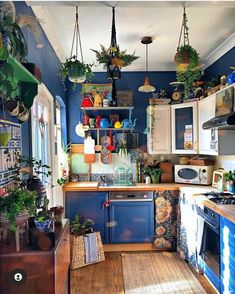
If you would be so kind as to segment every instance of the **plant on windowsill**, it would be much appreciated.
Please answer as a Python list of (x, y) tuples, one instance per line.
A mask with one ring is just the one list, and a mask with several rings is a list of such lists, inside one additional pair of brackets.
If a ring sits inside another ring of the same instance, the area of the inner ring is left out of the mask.
[(29, 219), (30, 216), (34, 215), (36, 207), (36, 193), (34, 192), (28, 191), (30, 190), (19, 188), (14, 189), (16, 190), (9, 190), (8, 194), (4, 197), (0, 197), (0, 223), (5, 223), (10, 225), (10, 229), (14, 231), (16, 230), (16, 226), (25, 222)]
[(148, 167), (144, 167), (143, 172), (145, 175), (149, 175), (151, 178), (153, 184), (159, 183), (161, 172), (162, 174), (162, 170), (161, 168), (146, 166)]
[(235, 193), (235, 169), (232, 173), (232, 171), (229, 171), (229, 173), (225, 174), (225, 180), (227, 184), (228, 190), (233, 193)]

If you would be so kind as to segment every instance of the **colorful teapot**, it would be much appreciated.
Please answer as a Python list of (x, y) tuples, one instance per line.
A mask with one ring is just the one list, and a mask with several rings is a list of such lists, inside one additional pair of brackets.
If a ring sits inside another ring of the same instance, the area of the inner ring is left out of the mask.
[(120, 121), (116, 121), (114, 125), (114, 128), (118, 129), (122, 127), (122, 123)]
[(110, 126), (110, 124), (107, 118), (102, 118), (100, 122), (100, 128), (109, 128)]
[(84, 97), (81, 103), (81, 107), (93, 107), (93, 104), (89, 96), (85, 96), (87, 97)]
[(227, 76), (227, 80), (228, 84), (231, 84), (235, 82), (235, 71), (235, 67), (230, 67), (233, 71), (234, 69), (234, 71)]
[(136, 120), (138, 119), (134, 119), (134, 120), (133, 124), (132, 121), (127, 119), (124, 119), (122, 122), (122, 127), (125, 128), (134, 128), (136, 124)]

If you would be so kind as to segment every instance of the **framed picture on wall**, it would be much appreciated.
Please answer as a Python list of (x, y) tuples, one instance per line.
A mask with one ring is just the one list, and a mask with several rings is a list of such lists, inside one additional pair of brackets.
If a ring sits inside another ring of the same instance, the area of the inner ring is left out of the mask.
[(226, 89), (221, 90), (220, 92), (216, 93), (216, 109), (215, 114), (216, 112), (216, 117), (229, 114), (229, 113), (233, 112), (234, 106), (234, 88), (235, 87), (231, 86)]

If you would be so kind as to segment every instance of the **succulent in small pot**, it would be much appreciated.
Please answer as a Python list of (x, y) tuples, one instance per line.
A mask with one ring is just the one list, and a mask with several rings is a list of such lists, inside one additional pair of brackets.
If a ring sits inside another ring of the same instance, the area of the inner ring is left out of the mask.
[(71, 57), (66, 59), (65, 63), (61, 63), (61, 68), (59, 72), (59, 76), (60, 76), (62, 82), (65, 83), (67, 77), (71, 82), (75, 83), (74, 84), (73, 88), (77, 87), (76, 86), (76, 83), (82, 83), (86, 81), (86, 80), (90, 81), (93, 76), (92, 69), (91, 69), (93, 65), (91, 64), (86, 64), (80, 61), (75, 57), (77, 56), (73, 56)]

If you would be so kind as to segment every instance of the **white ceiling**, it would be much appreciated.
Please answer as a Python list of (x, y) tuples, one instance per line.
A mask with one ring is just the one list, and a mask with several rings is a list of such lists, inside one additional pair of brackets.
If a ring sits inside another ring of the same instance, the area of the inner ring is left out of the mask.
[[(127, 53), (135, 52), (140, 58), (131, 65), (125, 68), (126, 71), (145, 71), (145, 45), (141, 44), (142, 37), (148, 35), (153, 37), (154, 41), (149, 47), (149, 71), (155, 71), (176, 70), (173, 62), (178, 42), (182, 20), (183, 12), (183, 7), (185, 4), (188, 20), (190, 44), (199, 52), (202, 64), (206, 67), (230, 49), (235, 46), (235, 1), (161, 1), (123, 1), (115, 2), (93, 1), (27, 1), (32, 7), (36, 16), (44, 20), (42, 26), (60, 60), (64, 61), (70, 54), (75, 17), (75, 6), (79, 5), (79, 22), (84, 59), (86, 63), (95, 63), (94, 71), (102, 71), (104, 66), (97, 64), (95, 57), (95, 53), (89, 49), (100, 49), (99, 44), (109, 47), (111, 38), (112, 6), (116, 6), (116, 23), (117, 41), (121, 50), (127, 49)], [(233, 60), (230, 65), (235, 65)]]

